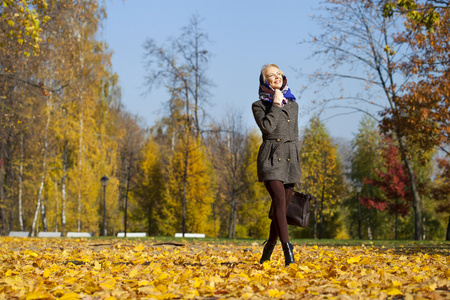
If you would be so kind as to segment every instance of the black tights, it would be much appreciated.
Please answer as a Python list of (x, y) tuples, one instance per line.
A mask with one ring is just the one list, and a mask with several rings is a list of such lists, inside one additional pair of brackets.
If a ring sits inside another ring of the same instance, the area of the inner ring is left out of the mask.
[(293, 193), (293, 185), (286, 185), (279, 181), (265, 181), (264, 184), (270, 195), (272, 199), (273, 211), (273, 218), (270, 227), (269, 242), (276, 243), (279, 236), (281, 242), (284, 243), (289, 242), (288, 224), (286, 218), (286, 211), (291, 198)]

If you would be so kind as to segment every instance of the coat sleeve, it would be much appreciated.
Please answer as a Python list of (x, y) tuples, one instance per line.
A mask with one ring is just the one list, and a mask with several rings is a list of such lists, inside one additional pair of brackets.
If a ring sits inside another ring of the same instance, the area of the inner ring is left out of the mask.
[(261, 102), (256, 102), (252, 104), (252, 109), (255, 120), (262, 133), (266, 135), (270, 134), (276, 129), (278, 121), (282, 112), (282, 108), (276, 105), (272, 105), (269, 112), (267, 114)]

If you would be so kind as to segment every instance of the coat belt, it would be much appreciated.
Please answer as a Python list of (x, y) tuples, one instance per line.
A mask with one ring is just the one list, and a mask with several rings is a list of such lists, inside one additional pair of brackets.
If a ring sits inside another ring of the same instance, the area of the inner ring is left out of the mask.
[(263, 138), (263, 141), (269, 140), (273, 140), (277, 141), (277, 145), (275, 147), (271, 152), (269, 157), (272, 157), (278, 148), (280, 146), (285, 143), (290, 143), (290, 142), (294, 143), (297, 141), (293, 140), (285, 140), (277, 138)]

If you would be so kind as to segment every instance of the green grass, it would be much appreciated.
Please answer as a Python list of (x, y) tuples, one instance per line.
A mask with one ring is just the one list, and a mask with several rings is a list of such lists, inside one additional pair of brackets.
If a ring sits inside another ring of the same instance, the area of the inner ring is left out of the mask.
[[(383, 249), (394, 249), (406, 251), (412, 250), (426, 252), (439, 250), (439, 252), (447, 253), (447, 255), (450, 255), (450, 241), (425, 241), (403, 240), (345, 240), (323, 239), (292, 239), (291, 242), (296, 245), (303, 246), (317, 246), (321, 247), (325, 246), (330, 247), (352, 247), (361, 246), (372, 247)], [(263, 239), (243, 239), (213, 238), (180, 238), (159, 236), (157, 237), (133, 238), (101, 237), (92, 237), (93, 240), (114, 242), (130, 240), (139, 240), (145, 243), (213, 243), (224, 244), (249, 245), (255, 243), (262, 245), (264, 241)]]

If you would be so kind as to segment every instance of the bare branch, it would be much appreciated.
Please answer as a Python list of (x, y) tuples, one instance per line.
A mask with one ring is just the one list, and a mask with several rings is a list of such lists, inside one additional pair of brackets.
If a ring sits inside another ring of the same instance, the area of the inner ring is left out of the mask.
[(340, 97), (338, 98), (330, 98), (326, 99), (327, 102), (345, 100), (351, 100), (360, 101), (371, 105), (376, 106), (382, 109), (386, 108), (384, 106), (369, 100), (363, 98), (357, 97)]
[(450, 152), (448, 150), (441, 146), (437, 146), (437, 149), (442, 151), (446, 153), (447, 156), (450, 156)]
[(374, 120), (379, 121), (374, 115), (370, 113), (365, 110), (356, 107), (350, 106), (341, 106), (337, 105), (335, 106), (327, 107), (327, 108), (322, 111), (324, 111), (327, 109), (352, 109), (355, 111), (346, 113), (340, 113), (332, 116), (325, 119), (323, 120), (327, 120), (338, 116), (352, 114), (361, 112), (369, 116), (374, 119)]

